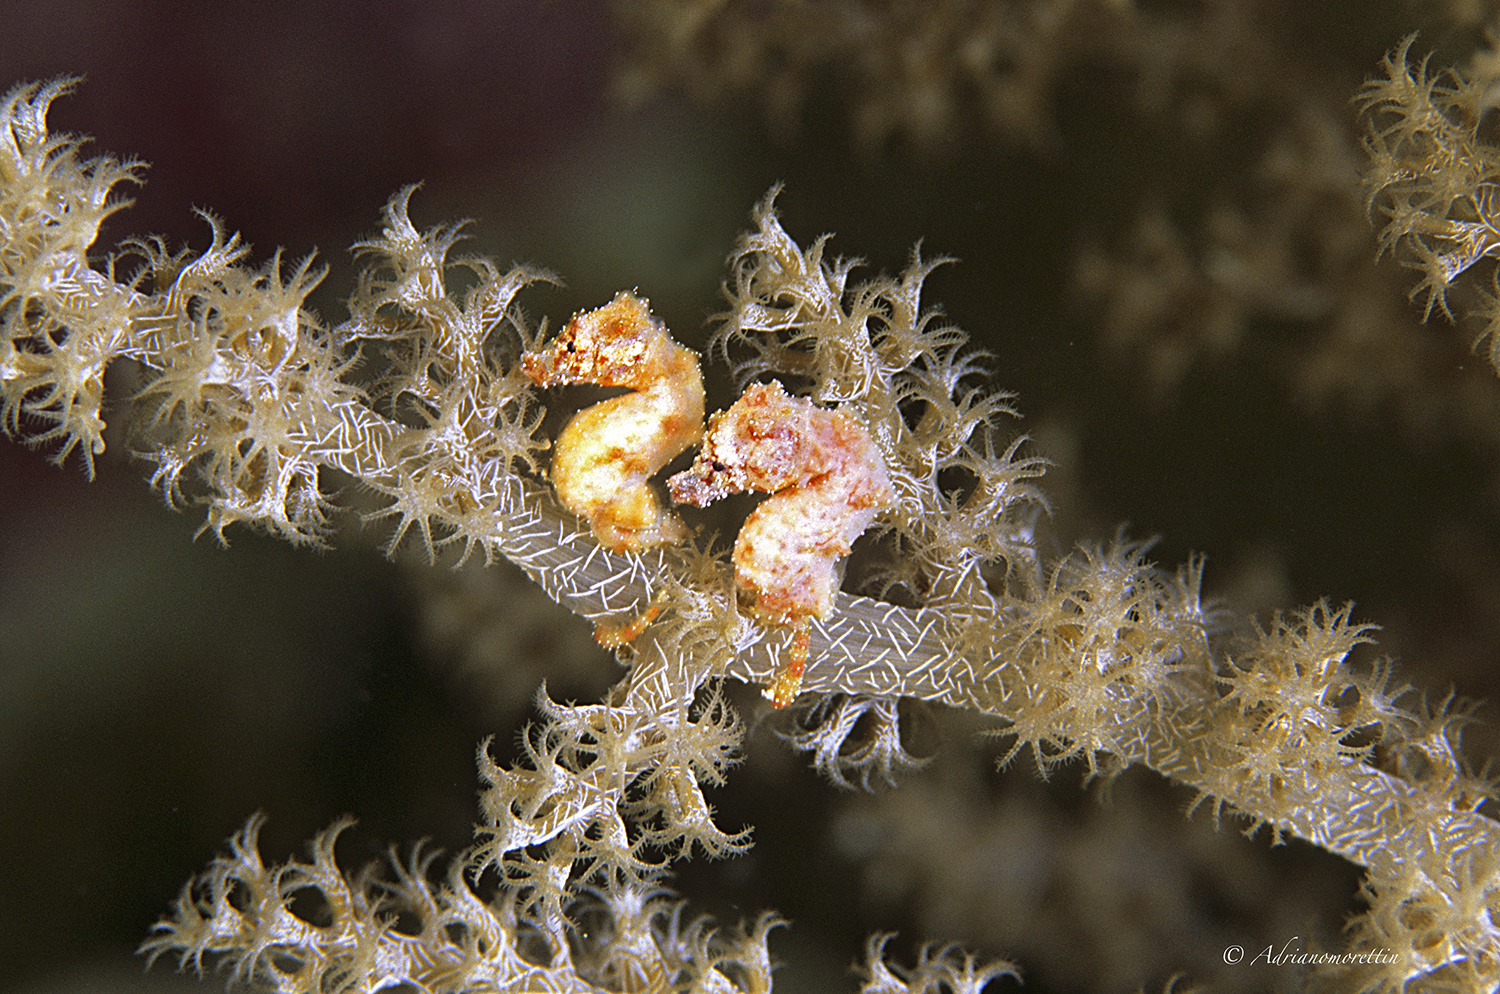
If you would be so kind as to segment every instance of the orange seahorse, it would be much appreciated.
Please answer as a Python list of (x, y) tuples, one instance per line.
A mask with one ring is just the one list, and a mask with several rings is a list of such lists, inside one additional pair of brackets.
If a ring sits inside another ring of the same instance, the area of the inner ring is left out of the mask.
[(882, 453), (867, 431), (848, 416), (787, 394), (779, 383), (753, 384), (730, 408), (711, 417), (702, 447), (691, 468), (668, 479), (673, 500), (700, 506), (732, 493), (753, 490), (773, 494), (750, 514), (738, 533), (733, 552), (737, 586), (750, 598), (752, 612), (767, 624), (793, 628), (791, 658), (778, 668), (767, 693), (778, 708), (788, 704), (798, 695), (807, 659), (809, 619), (827, 617), (840, 579), (835, 565), (880, 511), (894, 504), (896, 497)]
[(688, 531), (677, 516), (661, 504), (648, 479), (703, 436), (704, 392), (697, 354), (671, 340), (665, 325), (652, 317), (645, 301), (630, 292), (621, 292), (607, 305), (572, 318), (549, 348), (525, 353), (520, 360), (523, 372), (540, 387), (582, 382), (634, 391), (610, 398), (577, 413), (555, 441), (550, 479), (561, 504), (588, 521), (597, 540), (612, 551), (636, 551), (685, 539)]

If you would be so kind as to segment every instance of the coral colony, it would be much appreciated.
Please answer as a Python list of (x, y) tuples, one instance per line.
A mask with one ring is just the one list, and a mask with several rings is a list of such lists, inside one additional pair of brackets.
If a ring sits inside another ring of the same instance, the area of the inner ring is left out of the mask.
[[(1329, 989), (1488, 991), (1500, 982), (1500, 826), (1476, 811), (1490, 785), (1466, 770), (1454, 747), (1463, 713), (1413, 704), (1386, 664), (1356, 669), (1347, 660), (1368, 629), (1326, 604), (1281, 617), (1228, 657), (1199, 598), (1199, 564), (1164, 573), (1124, 541), (1048, 561), (1032, 543), (1042, 467), (1006, 429), (1010, 397), (989, 388), (966, 336), (921, 302), (922, 282), (941, 262), (914, 253), (905, 271), (857, 283), (823, 237), (804, 248), (779, 223), (773, 189), (734, 251), (711, 355), (729, 364), (741, 396), (707, 420), (700, 364), (632, 292), (575, 317), (547, 344), (513, 306), (518, 292), (547, 274), (478, 258), (450, 261), (457, 228), (416, 229), (404, 189), (386, 205), (381, 234), (354, 247), (363, 264), (342, 325), (321, 327), (303, 306), (322, 273), (273, 258), (259, 268), (215, 220), (205, 252), (174, 251), (155, 240), (131, 240), (101, 263), (87, 254), (138, 164), (81, 155), (78, 140), (48, 132), (47, 110), (71, 82), (15, 86), (0, 104), (0, 387), (7, 432), (88, 467), (104, 447), (104, 371), (118, 359), (136, 363), (147, 385), (127, 406), (154, 483), (171, 504), (204, 506), (212, 534), (244, 524), (304, 545), (327, 543), (332, 478), (352, 477), (385, 499), (394, 537), (510, 561), (619, 650), (629, 672), (602, 704), (543, 703), (512, 768), (478, 750), (482, 797), (475, 844), (438, 880), (421, 852), (349, 876), (332, 858), (342, 821), (312, 841), (310, 860), (264, 864), (255, 817), (184, 891), (142, 947), (149, 956), (228, 966), (237, 980), (284, 992), (372, 991), (400, 983), (422, 991), (767, 991), (774, 914), (734, 927), (710, 927), (670, 895), (673, 861), (743, 852), (748, 835), (721, 831), (704, 796), (735, 760), (744, 728), (720, 689), (726, 679), (759, 685), (778, 707), (805, 710), (796, 742), (835, 783), (867, 786), (908, 763), (896, 702), (911, 697), (987, 715), (1045, 773), (1070, 760), (1105, 779), (1139, 763), (1195, 790), (1200, 805), (1320, 846), (1366, 868), (1368, 910), (1349, 926), (1349, 956), (1316, 967)], [(1409, 73), (1404, 46), (1364, 97), (1373, 117), (1371, 203), (1387, 211), (1386, 248), (1415, 244), (1430, 305), (1475, 258), (1496, 252), (1487, 160), (1462, 125), (1465, 89)], [(931, 948), (907, 968), (887, 963), (880, 935), (868, 943), (865, 992), (977, 991), (1013, 966)], [(673, 510), (745, 491), (766, 494), (725, 552)], [(544, 438), (542, 413), (555, 385), (582, 382), (623, 389)], [(392, 364), (370, 387), (345, 381), (360, 342), (388, 345)], [(845, 578), (845, 556), (864, 535), (873, 565)], [(293, 895), (320, 893), (327, 920), (298, 917)], [(690, 451), (692, 467), (662, 481), (663, 467)]]

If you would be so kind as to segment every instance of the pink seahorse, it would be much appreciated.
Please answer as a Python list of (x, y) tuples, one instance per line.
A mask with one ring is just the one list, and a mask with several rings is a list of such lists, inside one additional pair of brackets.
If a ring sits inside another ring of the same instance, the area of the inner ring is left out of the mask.
[(752, 610), (764, 623), (794, 628), (791, 659), (779, 668), (768, 693), (778, 708), (790, 703), (799, 691), (807, 657), (809, 619), (827, 617), (840, 579), (835, 565), (880, 511), (892, 505), (896, 498), (881, 451), (866, 430), (848, 416), (787, 394), (779, 383), (754, 384), (728, 409), (713, 416), (693, 467), (668, 479), (674, 501), (701, 506), (732, 493), (752, 490), (773, 494), (751, 513), (739, 531), (733, 551), (737, 585), (748, 595)]

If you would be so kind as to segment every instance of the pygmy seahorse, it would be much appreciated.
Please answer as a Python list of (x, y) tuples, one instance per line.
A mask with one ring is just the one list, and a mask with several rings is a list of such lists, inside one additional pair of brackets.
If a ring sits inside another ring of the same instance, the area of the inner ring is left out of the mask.
[(663, 323), (652, 318), (645, 300), (624, 291), (605, 306), (572, 318), (549, 348), (525, 353), (520, 361), (523, 372), (540, 387), (582, 382), (634, 391), (608, 399), (575, 414), (556, 439), (549, 477), (561, 504), (588, 521), (597, 540), (612, 551), (633, 551), (683, 540), (688, 533), (677, 515), (662, 506), (648, 481), (651, 476), (701, 438), (705, 407), (701, 373), (696, 353), (672, 341)]
[(711, 417), (703, 445), (691, 468), (668, 479), (673, 500), (700, 506), (732, 493), (753, 490), (773, 494), (749, 514), (736, 539), (732, 555), (738, 587), (748, 595), (752, 612), (767, 624), (794, 628), (790, 660), (779, 667), (768, 693), (778, 708), (797, 697), (807, 659), (809, 619), (828, 616), (839, 581), (836, 561), (849, 552), (851, 544), (896, 497), (882, 453), (867, 431), (848, 416), (787, 394), (779, 383), (753, 384), (730, 408)]

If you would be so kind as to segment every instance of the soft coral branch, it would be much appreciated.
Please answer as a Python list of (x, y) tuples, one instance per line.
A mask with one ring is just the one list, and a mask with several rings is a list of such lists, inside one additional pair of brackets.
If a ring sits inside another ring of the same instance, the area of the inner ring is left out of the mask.
[[(1416, 36), (1408, 36), (1384, 61), (1385, 76), (1368, 81), (1358, 96), (1367, 122), (1365, 145), (1368, 159), (1364, 178), (1367, 208), (1384, 216), (1378, 227), (1381, 252), (1389, 252), (1422, 275), (1410, 295), (1423, 298), (1424, 319), (1436, 308), (1452, 318), (1448, 295), (1455, 281), (1483, 259), (1500, 255), (1500, 150), (1481, 136), (1481, 128), (1493, 100), (1493, 84), (1476, 73), (1457, 67), (1431, 72), (1427, 57), (1412, 66), (1409, 53)], [(1480, 341), (1488, 337), (1490, 363), (1500, 372), (1500, 342), (1494, 335), (1500, 324), (1500, 296), (1491, 280), (1489, 289), (1481, 289), (1475, 314), (1485, 322)]]
[[(346, 879), (332, 861), (334, 831), (316, 841), (312, 863), (266, 868), (255, 851), (254, 821), (179, 905), (146, 948), (197, 963), (212, 953), (279, 989), (370, 989), (397, 979), (427, 990), (627, 987), (681, 982), (686, 988), (765, 990), (767, 920), (725, 946), (684, 927), (651, 896), (671, 859), (697, 849), (719, 856), (743, 849), (745, 837), (718, 827), (706, 794), (736, 757), (742, 727), (717, 690), (723, 677), (773, 684), (790, 636), (807, 658), (800, 689), (857, 700), (803, 740), (840, 777), (878, 775), (900, 759), (899, 697), (937, 701), (992, 717), (1046, 768), (1075, 757), (1101, 776), (1141, 762), (1278, 834), (1301, 837), (1370, 868), (1372, 911), (1353, 931), (1359, 942), (1400, 942), (1398, 962), (1378, 978), (1393, 988), (1418, 975), (1467, 970), (1492, 987), (1500, 974), (1500, 935), (1491, 922), (1500, 831), (1476, 809), (1489, 785), (1463, 771), (1455, 736), (1462, 713), (1406, 711), (1383, 668), (1362, 675), (1347, 658), (1365, 631), (1343, 611), (1314, 608), (1231, 645), (1200, 598), (1198, 566), (1167, 574), (1146, 561), (1143, 547), (1121, 542), (1044, 565), (1033, 538), (1041, 465), (996, 425), (1010, 398), (983, 385), (961, 334), (920, 303), (921, 283), (934, 264), (915, 254), (905, 273), (851, 284), (855, 263), (828, 257), (826, 238), (803, 250), (782, 227), (768, 197), (731, 260), (730, 306), (716, 341), (743, 383), (774, 374), (809, 396), (786, 405), (851, 437), (888, 475), (834, 543), (841, 551), (867, 523), (861, 514), (882, 505), (886, 563), (849, 587), (902, 591), (904, 606), (820, 584), (801, 628), (780, 608), (743, 610), (729, 566), (691, 540), (625, 549), (601, 542), (540, 480), (539, 408), (519, 357), (536, 346), (512, 299), (541, 272), (449, 257), (457, 229), (418, 230), (408, 218), (408, 190), (390, 201), (381, 235), (359, 246), (369, 268), (354, 291), (349, 321), (328, 331), (304, 307), (312, 268), (249, 267), (245, 249), (216, 226), (211, 248), (195, 258), (136, 243), (148, 267), (132, 282), (86, 260), (112, 184), (133, 177), (133, 167), (77, 158), (76, 143), (47, 136), (43, 115), (61, 86), (11, 91), (0, 136), (0, 308), (6, 333), (0, 367), (8, 429), (96, 450), (99, 377), (112, 357), (143, 365), (160, 479), (172, 494), (208, 503), (211, 528), (245, 521), (301, 541), (321, 537), (329, 478), (344, 473), (389, 496), (399, 527), (514, 561), (556, 601), (596, 623), (652, 608), (654, 618), (621, 653), (631, 672), (602, 705), (546, 706), (520, 765), (505, 770), (482, 754), (484, 820), (467, 870), (495, 869), (502, 893), (482, 902), (460, 872), (445, 889), (425, 883), (428, 864), (416, 856), (386, 877)], [(908, 974), (871, 968), (875, 989), (975, 988), (988, 973), (969, 960), (936, 954)], [(342, 379), (362, 341), (393, 345), (392, 369), (370, 397)], [(328, 924), (292, 915), (287, 887), (316, 889), (328, 903)], [(864, 706), (881, 722), (875, 746), (846, 748), (848, 717)], [(423, 921), (419, 936), (393, 932), (389, 912), (413, 909)], [(607, 924), (584, 933), (589, 913)]]

